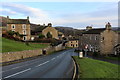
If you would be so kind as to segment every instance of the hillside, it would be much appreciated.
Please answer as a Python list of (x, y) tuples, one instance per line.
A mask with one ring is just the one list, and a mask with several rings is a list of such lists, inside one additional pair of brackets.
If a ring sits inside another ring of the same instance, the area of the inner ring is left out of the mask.
[(27, 50), (31, 50), (39, 48), (44, 48), (48, 46), (50, 44), (34, 44), (30, 43), (29, 45), (24, 44), (26, 43), (20, 42), (19, 42), (11, 40), (4, 38), (2, 38), (2, 52), (9, 52), (20, 51)]
[(0, 16), (0, 26), (6, 26), (7, 24), (7, 18), (2, 16)]
[(80, 30), (69, 27), (56, 27), (54, 28), (61, 32), (65, 34), (65, 36), (72, 35), (73, 36), (77, 36), (81, 35), (81, 33), (85, 30)]

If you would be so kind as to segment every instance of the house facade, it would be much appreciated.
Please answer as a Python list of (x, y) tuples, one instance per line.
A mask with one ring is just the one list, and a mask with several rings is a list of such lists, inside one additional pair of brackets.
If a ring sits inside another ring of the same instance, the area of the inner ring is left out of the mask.
[(90, 29), (83, 33), (80, 40), (80, 46), (83, 50), (87, 44), (88, 48), (88, 50), (94, 52), (100, 52), (101, 55), (113, 54), (114, 52), (113, 53), (114, 49), (114, 46), (118, 44), (118, 33), (114, 32), (111, 28), (110, 22), (109, 24), (108, 22), (105, 26), (105, 28), (94, 29)]
[(58, 31), (53, 27), (52, 28), (52, 24), (50, 22), (46, 28), (42, 30), (42, 34), (47, 38), (47, 34), (49, 31), (52, 36), (52, 38), (59, 39), (58, 35)]
[(23, 35), (23, 36), (22, 40), (26, 41), (30, 40), (31, 36), (30, 25), (29, 17), (26, 18), (28, 19), (10, 19), (8, 15), (7, 18), (7, 31), (11, 31), (9, 30), (17, 32), (22, 35)]
[(79, 40), (75, 39), (77, 40), (74, 39), (73, 40), (69, 40), (65, 45), (67, 47), (78, 48), (79, 44), (78, 46)]

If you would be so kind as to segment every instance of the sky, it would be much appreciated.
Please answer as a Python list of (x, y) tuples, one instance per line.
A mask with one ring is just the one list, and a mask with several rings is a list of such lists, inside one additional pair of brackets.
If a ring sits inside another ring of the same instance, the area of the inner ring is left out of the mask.
[(39, 24), (45, 24), (52, 23), (54, 27), (57, 26), (72, 27), (78, 29), (82, 29), (86, 27), (87, 26), (92, 26), (96, 28), (103, 28), (107, 22), (110, 22), (113, 27), (118, 27), (118, 2), (1, 2), (0, 5), (3, 5), (0, 8), (0, 15), (3, 16), (9, 16), (10, 18), (21, 19), (27, 18), (28, 15), (30, 19), (31, 24), (32, 23)]

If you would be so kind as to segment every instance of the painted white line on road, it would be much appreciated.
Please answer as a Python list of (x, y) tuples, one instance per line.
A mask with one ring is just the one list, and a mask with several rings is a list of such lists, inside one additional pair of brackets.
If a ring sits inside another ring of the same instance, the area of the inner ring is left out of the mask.
[(34, 67), (38, 67), (43, 65), (49, 62), (50, 61), (46, 61), (46, 62), (40, 64)]
[(52, 60), (56, 59), (54, 58), (50, 59)]
[(4, 77), (4, 79), (7, 78), (9, 78), (16, 75), (23, 73), (32, 69), (30, 68), (27, 69), (14, 74), (10, 75), (6, 77)]
[(24, 65), (13, 68), (0, 72), (1, 73), (2, 73), (15, 69), (20, 68), (26, 66), (39, 62), (40, 61), (38, 61)]
[(11, 68), (11, 69), (0, 72), (1, 73), (9, 71), (15, 69), (22, 67), (24, 66), (18, 66), (20, 67)]

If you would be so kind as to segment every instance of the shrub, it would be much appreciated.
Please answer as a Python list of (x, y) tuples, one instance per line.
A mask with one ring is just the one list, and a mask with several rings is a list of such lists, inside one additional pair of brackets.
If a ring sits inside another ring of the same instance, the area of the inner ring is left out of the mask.
[(99, 52), (94, 52), (93, 55), (94, 57), (98, 57), (100, 55)]
[(15, 32), (10, 30), (11, 31), (7, 31), (8, 35), (12, 36), (16, 33)]
[(45, 37), (43, 34), (39, 34), (39, 38), (42, 39)]
[(52, 38), (52, 34), (51, 36), (50, 32), (47, 33), (47, 38)]

